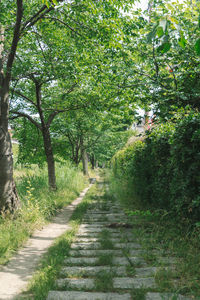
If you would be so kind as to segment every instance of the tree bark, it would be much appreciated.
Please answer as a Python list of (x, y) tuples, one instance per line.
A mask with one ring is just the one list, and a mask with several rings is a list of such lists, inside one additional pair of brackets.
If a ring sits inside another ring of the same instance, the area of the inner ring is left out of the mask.
[(97, 169), (98, 167), (98, 161), (96, 161), (95, 166)]
[(83, 170), (84, 175), (89, 176), (88, 167), (88, 156), (86, 150), (84, 149), (82, 154), (82, 158)]
[(52, 190), (56, 190), (57, 188), (56, 183), (55, 168), (55, 164), (54, 157), (53, 153), (51, 140), (50, 133), (48, 128), (42, 128), (42, 132), (44, 145), (45, 152), (48, 168), (48, 178), (49, 188)]
[(95, 157), (93, 153), (91, 156), (91, 162), (93, 171), (95, 168)]
[(11, 139), (10, 135), (8, 131), (8, 109), (9, 87), (9, 81), (4, 81), (3, 85), (0, 90), (0, 98), (1, 102), (0, 111), (0, 213), (7, 211), (13, 212), (19, 205), (19, 200), (14, 182), (13, 177), (13, 161), (12, 150)]
[[(37, 108), (40, 116), (41, 124), (41, 129), (43, 137), (44, 148), (47, 162), (48, 168), (48, 178), (49, 188), (52, 190), (56, 190), (57, 188), (56, 184), (55, 167), (54, 155), (53, 154), (51, 139), (49, 127), (51, 122), (49, 122), (45, 123), (43, 110), (42, 109), (42, 104), (41, 87), (41, 83), (39, 83), (36, 79), (35, 82)], [(54, 119), (52, 117), (52, 119), (51, 121)]]
[(8, 56), (7, 65), (6, 63), (5, 74), (4, 71), (3, 59), (4, 43), (4, 28), (0, 25), (0, 213), (8, 211), (12, 212), (16, 210), (19, 205), (19, 200), (13, 178), (13, 162), (12, 149), (11, 138), (8, 129), (9, 105), (9, 90), (11, 77), (11, 73), (12, 67), (14, 60), (19, 39), (19, 35), (22, 17), (23, 12), (22, 7), (22, 0), (17, 0), (17, 14), (12, 43)]

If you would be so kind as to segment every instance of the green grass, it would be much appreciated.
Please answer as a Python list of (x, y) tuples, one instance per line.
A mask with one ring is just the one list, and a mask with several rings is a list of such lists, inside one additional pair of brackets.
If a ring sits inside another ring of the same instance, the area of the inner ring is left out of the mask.
[(72, 229), (68, 231), (63, 235), (56, 240), (53, 246), (48, 249), (48, 252), (44, 256), (41, 262), (38, 270), (35, 274), (30, 282), (28, 291), (18, 299), (27, 299), (41, 300), (46, 299), (47, 295), (50, 290), (56, 289), (55, 285), (55, 281), (60, 271), (63, 266), (63, 261), (69, 256), (69, 252), (71, 244), (74, 240), (80, 224), (85, 213), (88, 208), (94, 200), (94, 196), (96, 193), (96, 186), (94, 185), (86, 195), (81, 203), (77, 207), (74, 212), (70, 220), (70, 224)]
[(137, 289), (132, 289), (130, 293), (131, 293), (132, 299), (137, 300), (145, 300), (146, 296), (145, 298), (146, 290), (141, 288), (139, 289), (135, 288)]
[[(200, 262), (200, 227), (192, 228), (186, 219), (181, 220), (171, 216), (170, 212), (163, 210), (156, 210), (151, 208), (150, 204), (146, 207), (142, 207), (134, 193), (123, 179), (120, 179), (120, 186), (118, 181), (108, 174), (107, 177), (110, 178), (110, 187), (109, 194), (114, 195), (119, 200), (129, 216), (129, 222), (133, 224), (133, 234), (146, 252), (142, 255), (148, 264), (148, 266), (164, 266), (158, 262), (158, 256), (176, 257), (177, 261), (173, 266), (172, 270), (165, 270), (163, 267), (162, 271), (158, 272), (155, 277), (158, 287), (156, 291), (165, 292), (173, 292), (177, 294), (179, 293), (185, 295), (192, 296), (196, 299), (200, 299), (200, 270), (199, 266)], [(132, 299), (144, 299), (139, 296), (135, 295)]]
[(100, 255), (98, 258), (98, 260), (97, 265), (101, 266), (106, 265), (112, 265), (113, 254), (103, 254), (105, 255)]
[(5, 264), (17, 249), (22, 246), (32, 233), (36, 229), (40, 228), (51, 219), (52, 216), (61, 208), (67, 205), (73, 201), (84, 187), (86, 182), (82, 174), (68, 163), (62, 166), (57, 165), (56, 169), (57, 175), (57, 182), (58, 190), (54, 192), (49, 193), (46, 169), (40, 169), (34, 166), (28, 169), (24, 168), (18, 168), (15, 172), (15, 179), (21, 203), (21, 207), (14, 215), (0, 216), (0, 264)]
[(100, 232), (99, 237), (99, 241), (101, 245), (101, 248), (105, 250), (109, 249), (113, 249), (114, 247), (113, 243), (110, 239), (111, 236), (109, 231), (107, 230), (102, 230), (102, 232)]
[(126, 268), (127, 275), (130, 277), (134, 277), (136, 274), (135, 266), (129, 265), (127, 265)]
[(112, 280), (113, 275), (110, 272), (102, 271), (98, 273), (95, 278), (95, 289), (99, 292), (104, 292), (113, 291), (113, 278)]

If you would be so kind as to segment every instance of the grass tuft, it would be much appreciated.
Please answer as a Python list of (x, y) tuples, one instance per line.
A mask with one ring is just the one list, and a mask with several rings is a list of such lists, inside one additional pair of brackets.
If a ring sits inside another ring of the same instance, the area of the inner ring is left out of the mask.
[(49, 221), (52, 216), (55, 215), (58, 210), (72, 202), (76, 198), (79, 193), (85, 186), (85, 179), (79, 170), (68, 164), (61, 166), (57, 164), (57, 182), (58, 190), (54, 192), (49, 193), (48, 185), (48, 181), (46, 169), (40, 169), (36, 166), (32, 166), (28, 169), (24, 168), (18, 168), (15, 172), (15, 179), (19, 196), (21, 200), (21, 207), (14, 215), (0, 216), (0, 264), (5, 264), (13, 254), (19, 247), (23, 246), (25, 242), (35, 230), (40, 228)]

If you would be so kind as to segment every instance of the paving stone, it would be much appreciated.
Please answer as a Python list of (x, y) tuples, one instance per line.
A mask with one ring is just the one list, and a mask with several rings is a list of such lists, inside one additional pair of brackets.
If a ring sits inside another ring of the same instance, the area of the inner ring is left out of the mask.
[(83, 221), (86, 222), (89, 224), (95, 224), (102, 223), (102, 225), (107, 226), (108, 223), (107, 220), (98, 219), (92, 220), (93, 219), (88, 219)]
[(111, 266), (113, 267), (107, 266), (89, 266), (83, 267), (77, 266), (75, 267), (66, 267), (62, 268), (61, 272), (59, 273), (63, 276), (71, 276), (76, 275), (80, 276), (80, 277), (84, 275), (88, 277), (91, 276), (93, 276), (97, 274), (102, 271), (108, 272), (111, 273), (116, 273), (118, 277), (119, 276), (126, 276), (126, 270), (125, 266), (115, 267), (117, 266)]
[(100, 211), (88, 210), (86, 214), (85, 215), (85, 216), (89, 216), (96, 215), (94, 216), (99, 215), (105, 215), (108, 213), (106, 211), (102, 211), (98, 210)]
[(177, 296), (177, 294), (169, 293), (152, 293), (150, 292), (146, 294), (146, 296), (145, 300), (175, 300), (173, 299), (180, 300), (190, 300), (192, 299), (178, 294)]
[(94, 265), (98, 262), (98, 258), (96, 257), (70, 257), (64, 260), (64, 264), (69, 265), (69, 264), (76, 265)]
[(141, 277), (151, 276), (155, 274), (156, 274), (156, 272), (161, 268), (155, 267), (149, 267), (145, 268), (135, 268), (135, 275)]
[(141, 247), (141, 245), (136, 243), (131, 243), (132, 242), (128, 243), (117, 243), (113, 246), (118, 249), (118, 248), (121, 249), (127, 249), (125, 248), (130, 249), (140, 249)]
[(161, 264), (173, 264), (177, 263), (177, 258), (173, 257), (157, 257), (157, 261)]
[(82, 220), (84, 223), (86, 219), (87, 220), (99, 220), (99, 216), (94, 215), (96, 216), (88, 215), (84, 215), (83, 219)]
[(104, 255), (109, 254), (113, 254), (113, 256), (118, 256), (122, 255), (122, 251), (120, 250), (70, 250), (69, 255), (75, 257), (85, 256), (87, 257)]
[(76, 237), (76, 244), (78, 242), (82, 242), (86, 243), (91, 242), (95, 242), (99, 241), (99, 238), (95, 237), (97, 238), (87, 237)]
[[(126, 223), (127, 221), (127, 219), (121, 217), (121, 218), (116, 217), (112, 216), (114, 217), (108, 217), (108, 224), (113, 223)], [(121, 227), (122, 229), (126, 227)]]
[(78, 232), (78, 234), (81, 233), (85, 232), (86, 233), (92, 232), (97, 233), (99, 233), (106, 228), (106, 230), (107, 230), (112, 233), (112, 232), (115, 233), (120, 233), (120, 231), (116, 229), (113, 229), (104, 227), (98, 228), (100, 227), (95, 227), (91, 228), (93, 227), (90, 227), (86, 228), (80, 228)]
[(90, 225), (96, 225), (94, 226), (98, 225), (105, 226), (103, 227), (107, 226), (108, 222), (107, 221), (95, 220), (97, 221), (93, 220), (87, 220), (84, 222)]
[(81, 224), (79, 228), (80, 229), (89, 229), (87, 228), (92, 229), (94, 228), (95, 229), (100, 227), (101, 228), (105, 227), (103, 225), (95, 224), (91, 224), (93, 225), (86, 223), (82, 224)]
[[(127, 218), (127, 216), (123, 213), (114, 213), (112, 214), (107, 214), (107, 217), (122, 217)], [(120, 208), (119, 207), (119, 209), (120, 209)]]
[(131, 263), (133, 264), (137, 264), (146, 265), (146, 263), (143, 258), (133, 257), (129, 257), (129, 259), (128, 259), (125, 257), (113, 257), (113, 264), (116, 265), (130, 265)]
[(49, 292), (47, 300), (131, 300), (131, 295), (127, 293), (126, 294), (110, 293), (101, 293), (93, 292), (95, 293), (85, 292), (65, 291), (52, 291), (50, 292)]
[(155, 286), (155, 282), (154, 278), (148, 277), (150, 278), (137, 278), (123, 277), (121, 278), (113, 278), (113, 287), (119, 289), (123, 289), (140, 288), (154, 288)]
[(131, 233), (127, 233), (126, 236), (122, 235), (121, 231), (119, 235), (119, 233), (114, 233), (116, 232), (112, 233), (113, 238), (114, 237), (118, 237), (127, 239), (131, 238), (135, 238), (133, 234)]
[(71, 245), (71, 249), (81, 249), (79, 250), (84, 249), (82, 250), (91, 249), (97, 249), (101, 248), (101, 244), (96, 242), (92, 242), (90, 243), (74, 243)]
[(94, 219), (95, 221), (95, 219), (99, 220), (99, 219), (107, 217), (106, 216), (106, 214), (88, 214), (90, 215), (86, 215), (85, 214), (84, 219)]
[(99, 233), (98, 232), (92, 233), (94, 232), (85, 232), (87, 233), (84, 232), (82, 233), (80, 233), (76, 235), (77, 238), (82, 237), (91, 237), (92, 238), (99, 237)]
[(129, 250), (129, 255), (132, 256), (139, 256), (140, 257), (143, 253), (144, 255), (144, 250)]
[(58, 288), (68, 288), (78, 290), (93, 290), (95, 287), (94, 279), (88, 278), (83, 278), (85, 279), (79, 278), (81, 279), (73, 278), (67, 278), (63, 279), (60, 279), (56, 280), (56, 284)]
[(110, 240), (114, 243), (126, 243), (124, 244), (128, 243), (132, 243), (126, 240), (124, 239), (126, 238), (124, 238), (119, 235), (118, 237), (113, 237), (111, 236)]
[[(70, 257), (64, 260), (64, 264), (81, 265), (94, 265), (98, 264), (99, 260), (99, 258), (97, 257)], [(129, 260), (125, 257), (113, 257), (112, 261), (113, 265), (129, 265), (130, 263), (137, 264), (145, 265), (146, 264), (144, 260), (142, 258), (134, 257), (130, 257)]]

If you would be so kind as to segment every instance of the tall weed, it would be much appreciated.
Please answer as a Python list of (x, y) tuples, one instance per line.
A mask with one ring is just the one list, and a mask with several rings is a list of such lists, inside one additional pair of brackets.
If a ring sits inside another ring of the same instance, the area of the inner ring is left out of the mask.
[(65, 165), (57, 165), (56, 170), (57, 182), (58, 190), (54, 192), (49, 192), (48, 185), (47, 169), (40, 169), (34, 165), (27, 169), (19, 167), (16, 171), (15, 175), (15, 179), (19, 196), (21, 201), (21, 208), (13, 215), (0, 216), (0, 264), (6, 263), (14, 251), (24, 244), (27, 239), (35, 229), (40, 228), (60, 209), (73, 201), (84, 187), (86, 183), (81, 171), (80, 171), (67, 162)]

